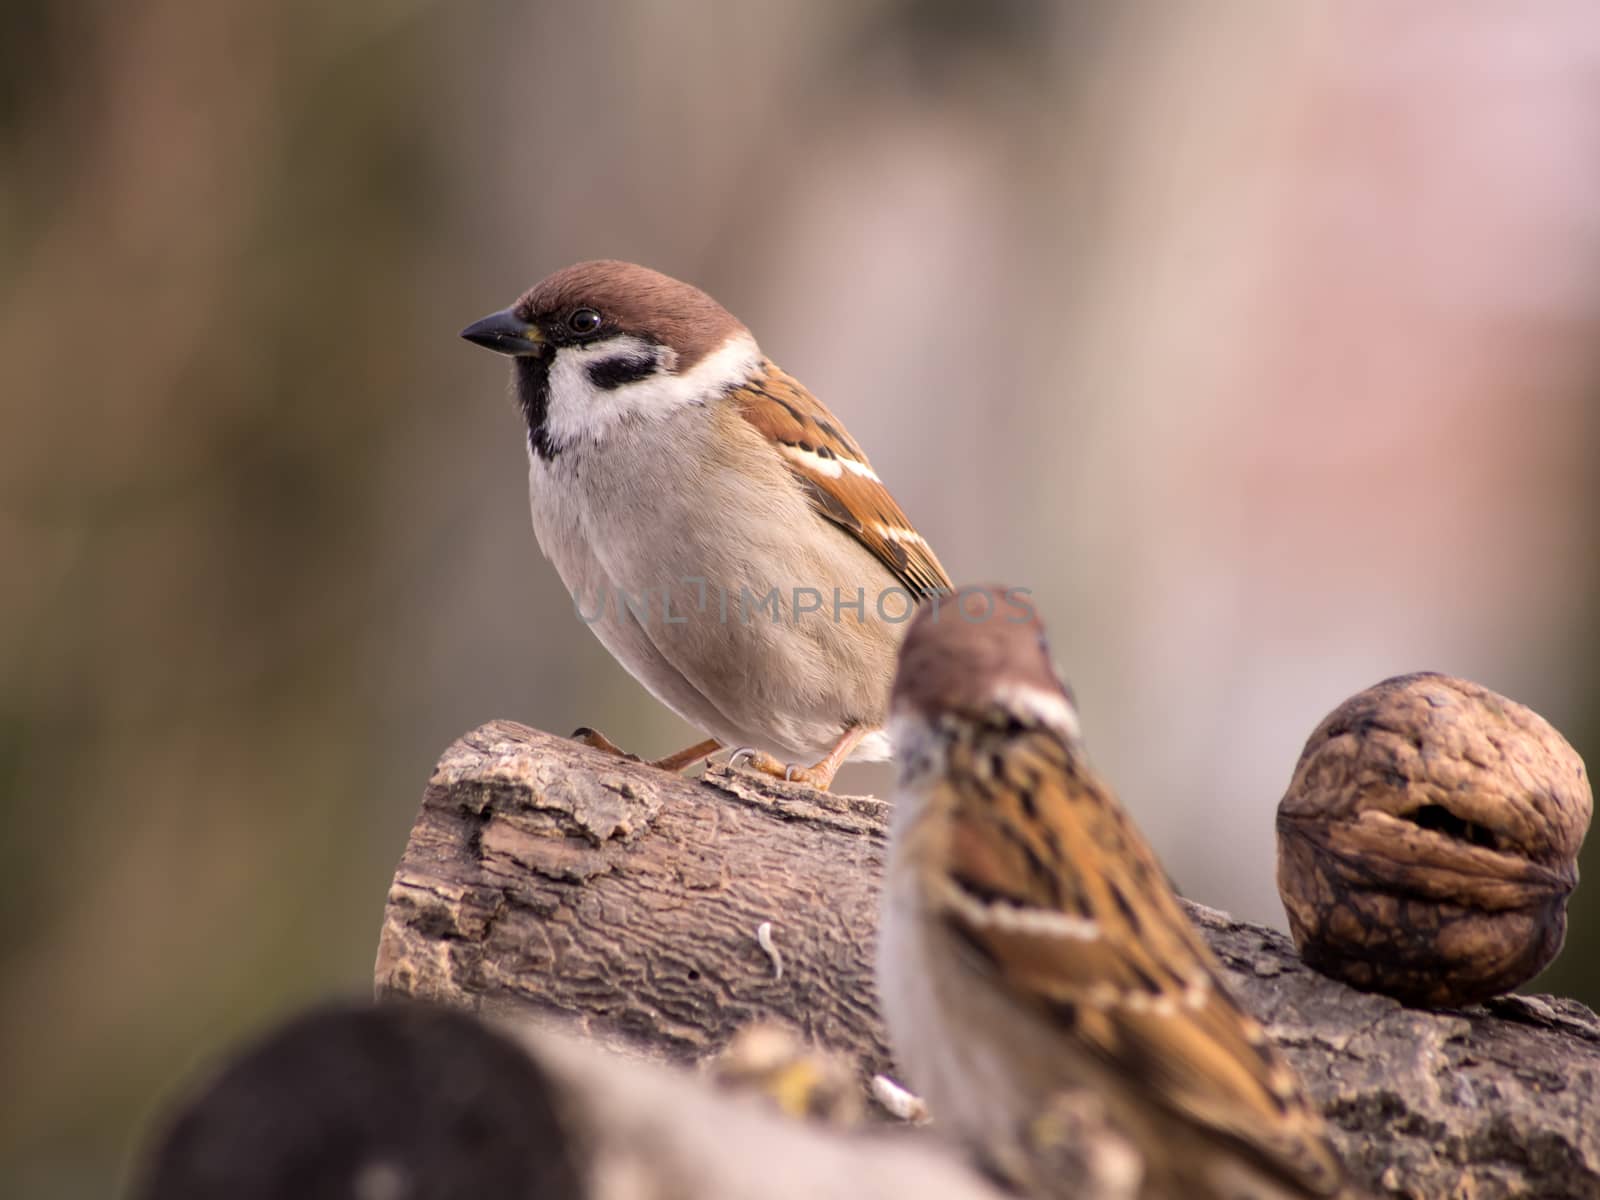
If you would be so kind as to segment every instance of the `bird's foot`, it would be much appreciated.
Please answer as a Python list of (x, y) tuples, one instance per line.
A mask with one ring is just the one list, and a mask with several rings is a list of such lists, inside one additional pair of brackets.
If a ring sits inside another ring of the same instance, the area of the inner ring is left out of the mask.
[(769, 754), (752, 747), (742, 747), (733, 750), (728, 759), (729, 767), (745, 766), (751, 770), (780, 779), (788, 779), (792, 771), (796, 769), (795, 764), (787, 764)]
[[(665, 757), (652, 761), (647, 764), (671, 772), (680, 771), (702, 760), (721, 748), (721, 743), (714, 739), (708, 739)], [(589, 727), (580, 727), (571, 735), (572, 739), (599, 751), (629, 762), (644, 762), (639, 756), (624, 751), (603, 734)]]
[(742, 757), (752, 770), (790, 782), (799, 782), (827, 792), (838, 771), (855, 748), (872, 730), (859, 726), (851, 726), (822, 760), (809, 766), (783, 762), (769, 754), (752, 748), (744, 748), (733, 751), (728, 764), (734, 767)]
[(803, 766), (798, 763), (788, 763), (752, 746), (744, 746), (728, 755), (728, 766), (746, 766), (750, 769), (793, 784), (806, 784), (825, 791), (834, 778), (831, 772), (826, 776), (811, 766)]

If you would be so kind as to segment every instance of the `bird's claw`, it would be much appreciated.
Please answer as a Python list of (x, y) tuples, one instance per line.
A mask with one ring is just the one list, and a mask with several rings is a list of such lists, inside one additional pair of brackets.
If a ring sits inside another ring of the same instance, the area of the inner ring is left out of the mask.
[(799, 783), (826, 790), (834, 772), (823, 764), (808, 766), (796, 763), (785, 763), (765, 752), (747, 747), (735, 750), (728, 760), (730, 767), (745, 766), (749, 769), (772, 778), (792, 783)]

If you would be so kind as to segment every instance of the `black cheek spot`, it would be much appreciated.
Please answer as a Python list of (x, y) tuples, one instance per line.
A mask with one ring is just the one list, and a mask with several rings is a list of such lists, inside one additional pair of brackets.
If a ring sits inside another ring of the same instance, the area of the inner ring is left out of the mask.
[(587, 374), (592, 385), (602, 391), (612, 390), (648, 377), (656, 371), (657, 361), (653, 355), (630, 354), (615, 358), (605, 359), (589, 364)]

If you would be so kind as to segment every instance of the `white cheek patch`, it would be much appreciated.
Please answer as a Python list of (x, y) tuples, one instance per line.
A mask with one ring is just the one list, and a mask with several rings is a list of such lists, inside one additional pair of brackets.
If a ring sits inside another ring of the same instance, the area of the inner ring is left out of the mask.
[(995, 701), (1019, 715), (1032, 719), (1050, 728), (1071, 742), (1081, 741), (1081, 727), (1076, 709), (1063, 694), (1026, 684), (1008, 683), (997, 687), (994, 692)]
[[(759, 367), (760, 353), (751, 335), (739, 331), (685, 372), (674, 372), (670, 351), (663, 352), (639, 337), (623, 335), (583, 345), (563, 347), (554, 354), (549, 377), (549, 410), (546, 423), (549, 439), (558, 450), (582, 441), (597, 441), (622, 422), (634, 418), (662, 417), (678, 409), (698, 404), (749, 379)], [(666, 356), (651, 375), (608, 389), (596, 386), (589, 369), (605, 361), (624, 358), (652, 359), (664, 352)]]

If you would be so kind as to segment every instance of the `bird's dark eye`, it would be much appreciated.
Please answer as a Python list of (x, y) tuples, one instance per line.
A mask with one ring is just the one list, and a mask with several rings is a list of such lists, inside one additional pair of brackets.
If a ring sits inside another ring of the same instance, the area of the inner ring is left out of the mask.
[(602, 318), (599, 312), (591, 308), (579, 308), (571, 313), (566, 320), (567, 329), (573, 334), (580, 337), (592, 335), (599, 329), (602, 323)]

